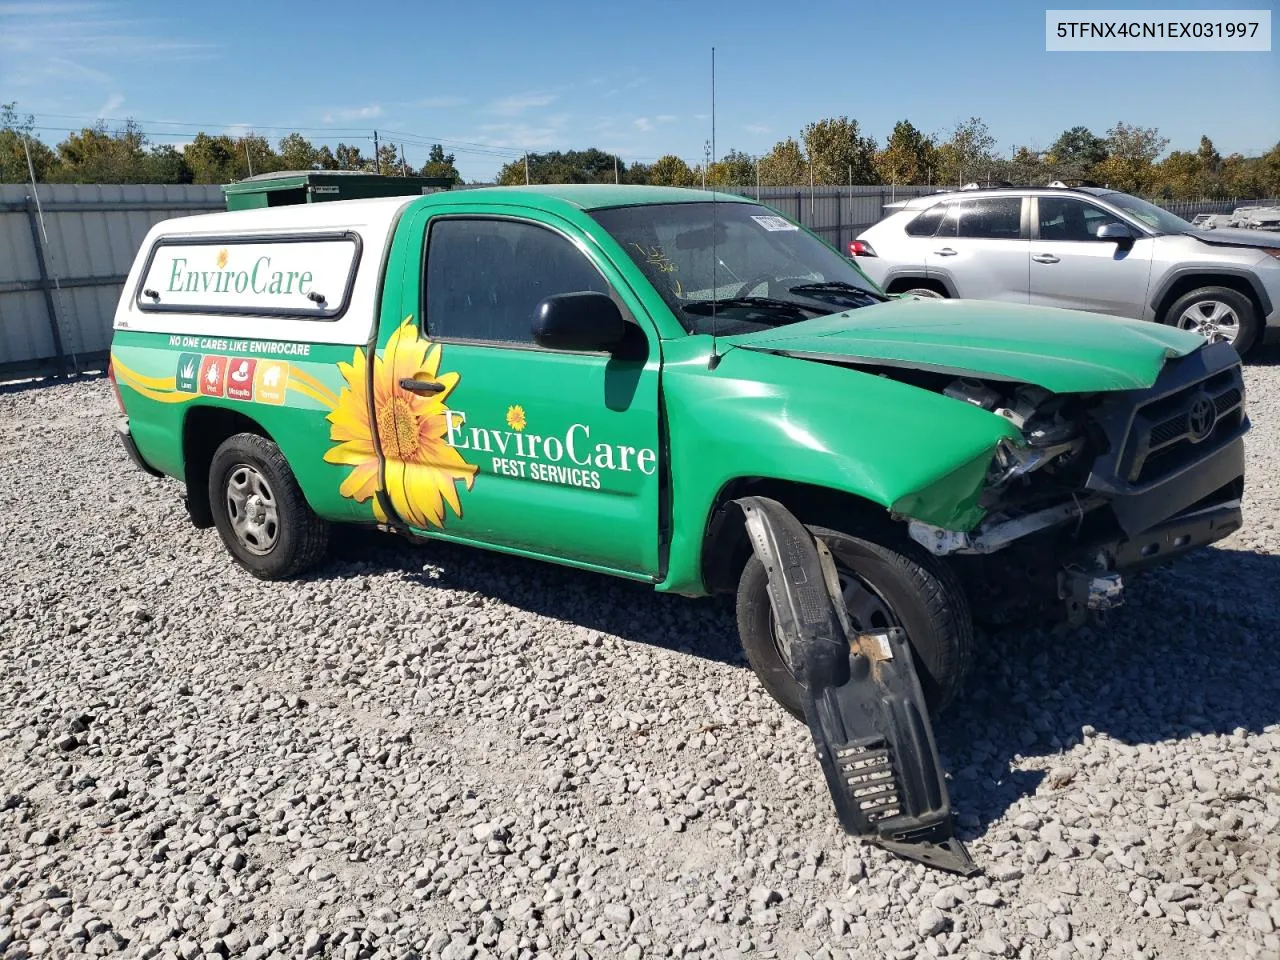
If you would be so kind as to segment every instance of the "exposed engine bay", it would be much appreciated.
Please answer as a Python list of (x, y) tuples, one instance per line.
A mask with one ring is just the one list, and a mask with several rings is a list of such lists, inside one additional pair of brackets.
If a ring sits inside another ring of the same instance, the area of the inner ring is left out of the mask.
[[(988, 513), (974, 529), (950, 530), (907, 518), (910, 537), (936, 555), (955, 558), (957, 568), (978, 593), (1006, 594), (1001, 602), (1029, 607), (1059, 601), (1071, 623), (1120, 603), (1123, 573), (1225, 537), (1241, 525), (1240, 500), (1243, 488), (1243, 435), (1248, 429), (1240, 364), (1233, 350), (1211, 346), (1184, 359), (1171, 361), (1156, 383), (1147, 390), (1062, 396), (1034, 386), (954, 376), (935, 390), (952, 399), (980, 407), (1016, 426), (1023, 442), (1003, 438), (996, 446), (979, 502)], [(1009, 596), (1012, 583), (1019, 583), (1016, 599)]]

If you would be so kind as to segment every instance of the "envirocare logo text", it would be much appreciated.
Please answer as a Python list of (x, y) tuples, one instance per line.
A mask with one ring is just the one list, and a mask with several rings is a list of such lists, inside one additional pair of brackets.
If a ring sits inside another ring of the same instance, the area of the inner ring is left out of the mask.
[(493, 458), (493, 471), (504, 475), (597, 489), (601, 486), (599, 471), (636, 472), (649, 476), (656, 474), (656, 453), (653, 449), (592, 441), (590, 425), (575, 422), (560, 436), (546, 436), (518, 431), (465, 426), (466, 413), (460, 410), (446, 410), (446, 443), (456, 449), (499, 454)]
[(255, 294), (285, 295), (306, 293), (314, 278), (311, 271), (271, 270), (272, 259), (268, 254), (257, 257), (249, 269), (227, 269), (228, 254), (225, 249), (218, 253), (215, 270), (187, 270), (188, 259), (184, 257), (175, 257), (171, 262), (168, 292), (183, 292), (244, 293), (251, 290)]

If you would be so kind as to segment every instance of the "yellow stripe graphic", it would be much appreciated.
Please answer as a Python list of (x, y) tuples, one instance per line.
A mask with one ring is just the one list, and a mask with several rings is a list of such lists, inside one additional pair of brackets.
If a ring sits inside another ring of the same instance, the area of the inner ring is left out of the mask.
[[(299, 385), (305, 385), (324, 396), (327, 400), (320, 401), (331, 408), (338, 404), (339, 398), (325, 385), (310, 375), (291, 364), (290, 371), (291, 376)], [(314, 397), (316, 394), (308, 394)]]
[(336, 399), (331, 399), (314, 390), (307, 384), (295, 378), (291, 377), (289, 384), (290, 389), (312, 398), (319, 403), (325, 408), (331, 410), (336, 406)]

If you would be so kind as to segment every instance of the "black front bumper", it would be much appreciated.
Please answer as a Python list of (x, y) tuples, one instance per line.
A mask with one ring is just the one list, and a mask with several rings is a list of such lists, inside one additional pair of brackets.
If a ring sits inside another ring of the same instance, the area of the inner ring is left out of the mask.
[(1186, 512), (1170, 518), (1140, 533), (1092, 544), (1077, 554), (1080, 559), (1096, 558), (1100, 551), (1107, 559), (1106, 568), (1120, 573), (1135, 572), (1150, 566), (1166, 562), (1192, 550), (1211, 544), (1228, 536), (1242, 527), (1242, 511), (1238, 500)]
[(143, 459), (132, 437), (127, 418), (122, 418), (117, 421), (116, 432), (130, 460), (140, 469), (153, 476), (159, 477), (163, 474), (151, 466)]

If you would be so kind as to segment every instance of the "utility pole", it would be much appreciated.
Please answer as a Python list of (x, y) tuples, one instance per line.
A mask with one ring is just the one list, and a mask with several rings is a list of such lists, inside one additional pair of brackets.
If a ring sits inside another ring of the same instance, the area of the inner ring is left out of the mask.
[(407, 165), (405, 161), (403, 143), (399, 145), (400, 153), (401, 177), (407, 177)]
[(375, 163), (375, 172), (379, 174), (381, 173), (380, 164), (380, 156), (379, 137), (376, 128), (373, 132), (373, 140), (375, 151), (375, 155), (374, 159)]
[(249, 143), (247, 138), (242, 138), (242, 142), (244, 146), (245, 150), (248, 167), (248, 173), (251, 178), (253, 176), (252, 163), (249, 147)]
[(528, 159), (528, 153), (526, 150), (524, 157), (525, 179), (526, 185), (530, 185), (530, 179)]
[(615, 179), (615, 185), (619, 184), (619, 177), (618, 158), (616, 153), (613, 158), (614, 165)]

